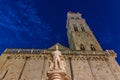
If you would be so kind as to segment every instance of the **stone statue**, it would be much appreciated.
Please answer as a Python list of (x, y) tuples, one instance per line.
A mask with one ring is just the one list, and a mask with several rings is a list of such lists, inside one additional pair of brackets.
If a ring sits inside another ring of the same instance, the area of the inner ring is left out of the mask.
[(65, 66), (66, 66), (64, 57), (63, 57), (61, 53), (58, 49), (58, 46), (56, 46), (56, 50), (51, 54), (51, 58), (49, 62), (49, 69), (47, 74), (48, 78), (47, 80), (69, 80), (67, 76)]
[(65, 66), (64, 59), (61, 53), (58, 49), (58, 46), (56, 46), (56, 51), (55, 51), (51, 54), (52, 56), (52, 58), (49, 62), (50, 66), (49, 64), (49, 69), (51, 70), (55, 69), (56, 70), (65, 70)]

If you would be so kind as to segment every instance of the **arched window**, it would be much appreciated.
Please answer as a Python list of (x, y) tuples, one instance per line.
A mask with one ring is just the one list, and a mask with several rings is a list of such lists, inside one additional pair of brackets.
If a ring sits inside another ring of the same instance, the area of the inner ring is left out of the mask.
[(81, 27), (81, 30), (84, 31), (85, 31), (84, 27)]
[(81, 19), (78, 17), (76, 17), (76, 19)]
[(81, 30), (84, 31), (85, 31), (85, 30), (82, 24), (80, 24)]
[(78, 31), (77, 25), (75, 24), (73, 24), (74, 30), (74, 31)]
[(95, 46), (94, 48), (93, 44), (90, 44), (90, 47), (92, 51), (96, 51)]
[(80, 50), (85, 51), (85, 48), (83, 44), (80, 44)]

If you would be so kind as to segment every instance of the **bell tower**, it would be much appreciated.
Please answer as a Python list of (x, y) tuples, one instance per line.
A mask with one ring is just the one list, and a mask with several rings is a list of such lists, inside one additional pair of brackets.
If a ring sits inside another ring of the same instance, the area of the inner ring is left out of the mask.
[(92, 32), (88, 26), (85, 20), (85, 19), (82, 18), (80, 13), (68, 12), (67, 17), (67, 23), (66, 28), (67, 26), (67, 32), (68, 38), (70, 49), (75, 50), (83, 50), (83, 51), (87, 50), (94, 51), (102, 51), (102, 49), (100, 45), (96, 39)]

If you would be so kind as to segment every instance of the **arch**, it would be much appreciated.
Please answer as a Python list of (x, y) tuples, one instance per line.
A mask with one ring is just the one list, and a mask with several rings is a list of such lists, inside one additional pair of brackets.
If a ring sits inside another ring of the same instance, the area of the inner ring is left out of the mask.
[(80, 44), (80, 50), (85, 51), (85, 48), (83, 44)]
[(75, 24), (73, 24), (74, 31), (77, 32), (78, 30), (77, 25)]
[(12, 72), (8, 74), (7, 80), (13, 80), (17, 79), (17, 75), (19, 74)]
[(81, 29), (84, 33), (85, 29), (83, 25), (84, 24), (79, 24), (81, 28)]
[(93, 44), (90, 44), (90, 47), (92, 51), (96, 51), (96, 50)]
[(84, 27), (81, 27), (81, 29), (84, 33), (85, 31)]

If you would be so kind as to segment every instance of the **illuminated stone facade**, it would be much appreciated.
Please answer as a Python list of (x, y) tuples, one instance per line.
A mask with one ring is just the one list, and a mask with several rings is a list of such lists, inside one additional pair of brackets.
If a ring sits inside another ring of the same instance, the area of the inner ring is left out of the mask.
[[(6, 49), (0, 57), (0, 80), (51, 80), (49, 79), (54, 80), (120, 80), (120, 67), (116, 61), (115, 58), (116, 58), (116, 54), (113, 50), (109, 50), (103, 51), (101, 47), (95, 38), (93, 34), (86, 23), (84, 19), (82, 18), (80, 13), (78, 13), (68, 12), (67, 19), (67, 32), (70, 48), (65, 47), (58, 43), (47, 49)], [(58, 72), (54, 71), (53, 70), (52, 75), (53, 77), (49, 76), (51, 75), (51, 72), (49, 72), (50, 63), (49, 62), (51, 59), (51, 53), (53, 53), (56, 49), (55, 47), (57, 44), (58, 48), (58, 49), (62, 54), (64, 56), (65, 62), (66, 67), (65, 68), (66, 72), (59, 72), (59, 74), (53, 74)], [(68, 78), (53, 79), (55, 75), (60, 76), (66, 77)]]

